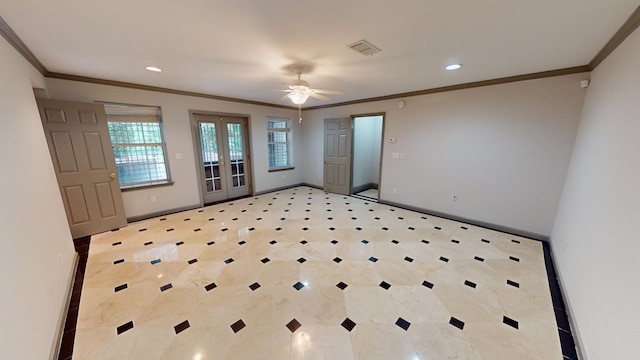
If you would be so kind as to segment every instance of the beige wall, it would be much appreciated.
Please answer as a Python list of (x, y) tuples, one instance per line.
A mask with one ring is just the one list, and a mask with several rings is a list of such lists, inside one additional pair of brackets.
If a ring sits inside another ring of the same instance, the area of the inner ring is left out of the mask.
[[(303, 137), (305, 144), (304, 182), (322, 185), (323, 119), (349, 116), (355, 114), (386, 112), (384, 138), (396, 137), (397, 143), (384, 142), (380, 199), (546, 236), (550, 234), (572, 149), (585, 91), (579, 87), (580, 80), (587, 78), (588, 73), (512, 83), (408, 98), (403, 109), (397, 107), (398, 99), (308, 111), (304, 112)], [(393, 152), (407, 154), (407, 160), (390, 158)], [(455, 193), (459, 199), (453, 203), (451, 196)]]
[[(56, 79), (47, 79), (49, 98), (87, 102), (100, 101), (160, 106), (162, 110), (169, 162), (172, 179), (175, 183), (171, 186), (159, 187), (129, 191), (123, 193), (126, 215), (131, 218), (197, 205), (201, 202), (194, 149), (189, 114), (189, 110), (198, 110), (249, 115), (250, 119), (250, 132), (253, 160), (254, 191), (259, 192), (302, 182), (302, 168), (298, 166), (292, 170), (269, 173), (268, 168), (266, 121), (267, 116), (287, 118), (292, 119), (292, 126), (294, 163), (301, 163), (297, 155), (302, 153), (301, 128), (297, 120), (297, 111), (270, 107), (251, 105), (186, 96), (95, 84)], [(156, 196), (157, 203), (150, 202), (151, 196)], [(182, 160), (176, 159), (176, 154), (182, 154)]]
[(0, 282), (2, 289), (0, 300), (2, 359), (47, 359), (52, 351), (59, 320), (66, 306), (66, 293), (72, 273), (75, 254), (71, 237), (35, 100), (32, 87), (44, 87), (44, 78), (12, 48), (4, 39), (0, 37), (0, 147), (2, 170), (0, 174), (0, 243), (2, 247), (0, 254)]
[(587, 92), (575, 146), (552, 235), (552, 246), (568, 304), (575, 320), (588, 359), (625, 359), (638, 358), (637, 341), (640, 337), (639, 320), (640, 289), (638, 285), (640, 246), (638, 227), (638, 218), (640, 214), (640, 85), (640, 32), (637, 30), (623, 43), (592, 73), (591, 84)]

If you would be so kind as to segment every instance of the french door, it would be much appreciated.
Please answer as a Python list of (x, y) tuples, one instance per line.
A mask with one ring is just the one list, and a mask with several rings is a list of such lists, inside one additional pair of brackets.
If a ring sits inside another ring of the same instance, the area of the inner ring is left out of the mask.
[(245, 196), (251, 194), (251, 176), (250, 171), (248, 137), (247, 131), (248, 123), (248, 118), (192, 112), (195, 138), (198, 148), (200, 182), (202, 191), (204, 204)]

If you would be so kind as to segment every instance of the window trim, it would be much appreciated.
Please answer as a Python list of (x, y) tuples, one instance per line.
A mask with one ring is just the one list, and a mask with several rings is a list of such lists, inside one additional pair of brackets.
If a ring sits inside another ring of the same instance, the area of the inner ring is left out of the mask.
[[(269, 145), (274, 144), (286, 144), (287, 165), (283, 166), (274, 167), (268, 166), (268, 172), (274, 172), (290, 170), (294, 169), (295, 167), (293, 163), (292, 148), (292, 123), (291, 119), (287, 118), (271, 117), (267, 117), (267, 157), (270, 157)], [(287, 142), (269, 142), (269, 132), (279, 132), (287, 134)], [(272, 128), (268, 126), (269, 121), (279, 121), (287, 123), (287, 127), (283, 128)]]
[[(158, 106), (102, 102), (105, 107), (105, 112), (107, 116), (107, 123), (155, 123), (159, 124), (159, 129), (162, 143), (118, 144), (111, 144), (112, 148), (119, 147), (144, 146), (161, 146), (164, 160), (164, 166), (166, 174), (166, 179), (161, 180), (124, 184), (119, 180), (120, 191), (128, 191), (144, 189), (155, 187), (170, 186), (174, 184), (171, 175), (165, 130), (162, 113), (162, 108)], [(106, 111), (108, 106), (121, 107), (141, 108), (156, 109), (158, 113), (152, 116), (142, 116), (138, 119), (135, 118), (136, 115), (126, 114), (120, 115), (110, 114)], [(128, 120), (119, 120), (113, 121), (114, 118), (120, 116)]]

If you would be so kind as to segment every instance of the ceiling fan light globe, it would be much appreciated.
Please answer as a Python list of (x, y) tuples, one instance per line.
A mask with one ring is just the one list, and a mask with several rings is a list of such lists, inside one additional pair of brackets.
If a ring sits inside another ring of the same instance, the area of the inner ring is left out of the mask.
[(299, 105), (304, 104), (308, 98), (309, 97), (308, 93), (304, 92), (297, 91), (293, 90), (288, 96), (294, 104)]

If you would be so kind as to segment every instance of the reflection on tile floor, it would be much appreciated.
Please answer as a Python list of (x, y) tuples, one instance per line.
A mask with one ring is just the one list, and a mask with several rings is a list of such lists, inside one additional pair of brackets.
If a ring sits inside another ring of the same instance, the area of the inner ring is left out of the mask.
[(378, 189), (369, 189), (364, 191), (363, 191), (356, 194), (354, 195), (358, 196), (370, 198), (377, 201), (378, 199)]
[(306, 187), (295, 188), (133, 223), (119, 230), (92, 237), (81, 300), (73, 355), (74, 359), (486, 359), (563, 359), (540, 242), (397, 208)]

